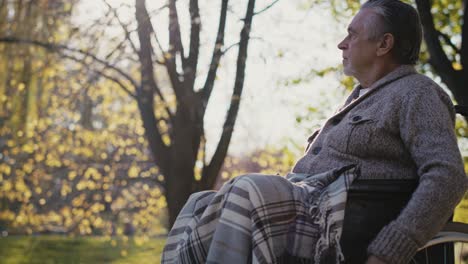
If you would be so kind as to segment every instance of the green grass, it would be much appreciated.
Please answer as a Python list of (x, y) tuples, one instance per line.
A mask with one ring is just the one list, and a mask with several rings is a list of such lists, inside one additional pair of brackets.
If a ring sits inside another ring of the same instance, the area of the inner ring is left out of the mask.
[(134, 239), (94, 237), (76, 237), (74, 238), (62, 236), (10, 236), (8, 237), (0, 238), (0, 261), (2, 264), (39, 263), (43, 264), (74, 263), (115, 263), (119, 264), (154, 263), (160, 263), (160, 256), (165, 242), (165, 238), (156, 238), (150, 239), (141, 243), (136, 243)]

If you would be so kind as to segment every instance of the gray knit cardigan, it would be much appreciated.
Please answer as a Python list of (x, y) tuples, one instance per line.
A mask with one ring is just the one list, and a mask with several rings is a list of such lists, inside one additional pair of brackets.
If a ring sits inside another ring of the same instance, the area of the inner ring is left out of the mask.
[(368, 254), (375, 255), (388, 263), (407, 263), (415, 253), (417, 249), (423, 245), (441, 229), (462, 197), (468, 185), (463, 163), (457, 144), (454, 129), (455, 115), (453, 105), (449, 97), (438, 85), (428, 78), (416, 72), (412, 66), (404, 64), (372, 85), (370, 91), (355, 100), (351, 101), (355, 94), (359, 92), (359, 86), (353, 91), (344, 107), (327, 120), (320, 130), (315, 132), (309, 139), (310, 143), (305, 155), (297, 162), (293, 169), (294, 173), (319, 173), (348, 164), (359, 164), (361, 172), (360, 179), (412, 179), (419, 178), (419, 184), (407, 205), (396, 219), (383, 228), (368, 247)]

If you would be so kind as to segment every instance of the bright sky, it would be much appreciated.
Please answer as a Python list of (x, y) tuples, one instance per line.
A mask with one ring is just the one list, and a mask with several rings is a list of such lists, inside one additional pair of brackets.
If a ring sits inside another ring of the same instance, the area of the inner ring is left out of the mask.
[[(309, 11), (299, 10), (293, 1), (280, 1), (276, 6), (254, 19), (252, 36), (262, 36), (264, 42), (252, 40), (250, 48), (244, 101), (240, 112), (239, 128), (247, 133), (237, 133), (233, 141), (257, 143), (264, 146), (277, 143), (284, 144), (286, 138), (302, 144), (306, 139), (310, 130), (317, 128), (322, 122), (324, 117), (328, 116), (343, 99), (343, 89), (339, 87), (337, 75), (330, 75), (323, 78), (314, 78), (308, 82), (303, 82), (299, 85), (285, 86), (284, 82), (308, 75), (312, 69), (319, 70), (341, 64), (341, 52), (337, 49), (336, 45), (345, 32), (345, 27), (333, 19), (329, 11), (317, 6)], [(295, 120), (298, 115), (303, 115), (309, 107), (322, 109), (321, 113), (317, 113), (314, 123), (298, 126)], [(284, 53), (281, 58), (274, 56), (280, 52)], [(234, 142), (232, 150), (236, 147)]]
[[(314, 78), (298, 85), (286, 86), (284, 82), (308, 75), (312, 69), (319, 70), (341, 64), (341, 52), (335, 47), (344, 35), (348, 18), (341, 22), (335, 20), (325, 5), (316, 5), (310, 10), (299, 9), (297, 1), (282, 0), (265, 12), (254, 17), (252, 29), (243, 95), (239, 114), (230, 148), (230, 153), (239, 154), (258, 148), (263, 148), (269, 145), (283, 145), (289, 140), (300, 144), (304, 143), (311, 130), (318, 127), (326, 116), (332, 113), (343, 99), (345, 93), (338, 83), (340, 75), (332, 74), (323, 78)], [(213, 151), (219, 137), (233, 86), (237, 48), (233, 48), (226, 55), (218, 72), (218, 78), (208, 107), (205, 127), (209, 143), (207, 152)], [(217, 30), (219, 7), (212, 1), (200, 1), (200, 10), (202, 18), (202, 43), (208, 43), (208, 48), (202, 55), (198, 68), (207, 68), (211, 55), (212, 44)], [(245, 12), (245, 5), (233, 5), (230, 10), (231, 20), (228, 20), (225, 44), (228, 46), (238, 41), (241, 24), (239, 20)], [(80, 6), (78, 22), (86, 24), (102, 14), (105, 6), (99, 1), (87, 0)], [(156, 30), (160, 30), (159, 37), (162, 43), (167, 43), (167, 13), (162, 12), (153, 20)], [(299, 125), (295, 121), (297, 116), (305, 113), (309, 107), (321, 109), (311, 123)], [(188, 32), (188, 13), (182, 11), (186, 8), (187, 0), (178, 0), (182, 32)], [(133, 19), (135, 9), (122, 9), (121, 16), (123, 20)], [(166, 1), (147, 1), (148, 10), (154, 10), (163, 5)], [(269, 4), (273, 0), (258, 0), (256, 6), (258, 11)], [(113, 0), (108, 2), (115, 6), (123, 2), (133, 6), (135, 1)]]

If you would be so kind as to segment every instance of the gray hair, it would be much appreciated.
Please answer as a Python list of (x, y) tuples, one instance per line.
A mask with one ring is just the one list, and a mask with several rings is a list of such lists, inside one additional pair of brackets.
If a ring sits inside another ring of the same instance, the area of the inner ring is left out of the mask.
[(395, 41), (392, 53), (397, 61), (402, 64), (416, 64), (419, 58), (420, 47), (422, 40), (422, 28), (419, 16), (416, 10), (411, 5), (404, 3), (399, 0), (370, 0), (362, 5), (361, 9), (369, 8), (373, 10), (376, 15), (380, 18), (379, 21), (367, 26), (369, 31), (369, 38), (375, 40), (380, 38), (386, 33), (391, 33), (394, 37)]

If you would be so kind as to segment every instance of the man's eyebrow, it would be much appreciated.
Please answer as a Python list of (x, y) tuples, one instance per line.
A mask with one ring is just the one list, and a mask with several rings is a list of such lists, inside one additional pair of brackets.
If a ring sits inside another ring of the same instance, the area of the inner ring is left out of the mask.
[(350, 27), (347, 28), (347, 31), (350, 33), (356, 33), (357, 32), (354, 28), (350, 26)]

